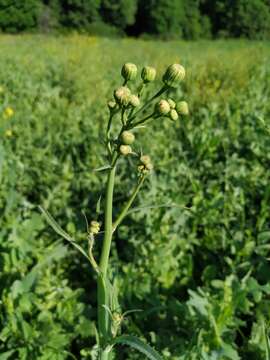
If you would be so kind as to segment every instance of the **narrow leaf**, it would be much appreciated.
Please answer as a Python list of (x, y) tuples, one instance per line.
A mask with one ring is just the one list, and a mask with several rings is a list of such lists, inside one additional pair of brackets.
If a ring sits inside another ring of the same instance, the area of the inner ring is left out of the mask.
[(111, 166), (110, 165), (106, 165), (101, 167), (93, 170), (96, 172), (99, 172), (111, 169)]
[(101, 196), (100, 196), (97, 202), (96, 207), (96, 212), (99, 216), (100, 213), (101, 207)]
[(88, 260), (91, 264), (91, 261), (89, 257), (82, 247), (75, 242), (75, 239), (74, 239), (60, 227), (60, 226), (54, 219), (50, 214), (50, 213), (40, 206), (39, 207), (39, 208), (42, 213), (51, 227), (55, 230), (55, 232), (66, 240), (71, 244), (88, 259)]
[(113, 344), (121, 344), (129, 346), (137, 350), (146, 356), (148, 359), (153, 360), (162, 360), (162, 357), (158, 354), (156, 350), (155, 350), (147, 344), (145, 343), (140, 339), (134, 336), (128, 335), (123, 335), (118, 337), (113, 340)]

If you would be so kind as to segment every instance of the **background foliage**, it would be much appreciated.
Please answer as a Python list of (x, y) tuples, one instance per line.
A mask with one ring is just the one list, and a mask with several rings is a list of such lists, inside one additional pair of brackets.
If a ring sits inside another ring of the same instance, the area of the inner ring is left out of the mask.
[(93, 34), (110, 36), (129, 35), (144, 35), (178, 39), (180, 38), (191, 39), (215, 37), (243, 37), (253, 39), (270, 39), (270, 5), (269, 0), (151, 0), (147, 1), (141, 0), (32, 0), (24, 1), (0, 0), (0, 30), (12, 33), (24, 31), (40, 31), (45, 32), (58, 30), (63, 32), (73, 30)]
[[(116, 235), (112, 253), (112, 276), (118, 287), (123, 310), (140, 309), (144, 312), (131, 314), (124, 325), (131, 333), (144, 337), (168, 359), (177, 360), (251, 359), (264, 360), (269, 356), (269, 244), (270, 238), (269, 217), (270, 137), (263, 125), (263, 119), (269, 119), (269, 46), (263, 43), (229, 42), (199, 43), (110, 40), (78, 36), (63, 38), (20, 36), (5, 36), (0, 38), (2, 52), (0, 71), (0, 181), (0, 360), (62, 360), (71, 358), (70, 352), (78, 359), (94, 359), (96, 290), (93, 273), (82, 257), (60, 239), (47, 225), (37, 209), (39, 204), (49, 210), (60, 224), (84, 246), (86, 242), (86, 226), (82, 210), (90, 221), (95, 215), (95, 207), (106, 178), (92, 170), (104, 164), (99, 136), (107, 118), (106, 99), (110, 98), (113, 89), (120, 85), (120, 69), (123, 62), (131, 61), (139, 65), (154, 65), (162, 73), (167, 64), (181, 60), (187, 69), (187, 80), (180, 91), (170, 96), (189, 100), (191, 115), (174, 125), (165, 119), (154, 124), (155, 131), (147, 130), (137, 136), (145, 151), (153, 157), (155, 171), (139, 196), (137, 211), (132, 212)], [(120, 208), (136, 180), (135, 164), (124, 161), (119, 166), (116, 190), (116, 211)], [(137, 355), (121, 348), (116, 359), (138, 359)], [(7, 107), (14, 109), (14, 116), (7, 116)], [(101, 247), (97, 240), (96, 251)]]

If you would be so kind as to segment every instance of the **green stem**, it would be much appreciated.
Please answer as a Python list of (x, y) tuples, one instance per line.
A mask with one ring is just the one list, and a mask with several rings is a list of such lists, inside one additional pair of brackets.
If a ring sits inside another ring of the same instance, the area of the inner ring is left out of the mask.
[[(108, 175), (106, 191), (105, 210), (105, 231), (102, 248), (100, 263), (99, 267), (100, 271), (97, 282), (98, 288), (98, 326), (100, 338), (100, 345), (101, 349), (104, 349), (110, 337), (110, 318), (108, 312), (104, 306), (110, 307), (109, 300), (109, 292), (107, 284), (108, 281), (107, 276), (108, 265), (111, 245), (112, 235), (112, 218), (113, 196), (114, 184), (116, 168), (116, 163), (118, 156), (116, 151), (113, 156), (112, 163), (112, 167)], [(109, 355), (105, 352), (101, 351), (102, 355), (101, 359), (107, 360)]]
[(130, 124), (137, 116), (140, 113), (144, 110), (149, 106), (151, 102), (160, 96), (166, 91), (168, 90), (168, 88), (165, 84), (154, 96), (147, 101), (145, 103), (132, 117), (127, 120), (127, 123)]
[(145, 176), (147, 175), (143, 175), (139, 180), (130, 198), (124, 207), (116, 220), (113, 224), (113, 233), (122, 221), (126, 215), (128, 211), (135, 199), (145, 179)]

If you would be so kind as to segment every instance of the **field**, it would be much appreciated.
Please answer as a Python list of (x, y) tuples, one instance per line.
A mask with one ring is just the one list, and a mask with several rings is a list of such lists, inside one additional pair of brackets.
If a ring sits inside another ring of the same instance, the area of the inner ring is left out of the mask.
[[(178, 61), (186, 67), (187, 75), (182, 87), (169, 95), (188, 100), (191, 115), (173, 123), (165, 119), (156, 122), (137, 136), (143, 150), (151, 155), (155, 169), (137, 199), (135, 207), (116, 234), (112, 249), (111, 274), (118, 289), (122, 310), (141, 309), (127, 317), (122, 329), (143, 338), (159, 351), (165, 359), (178, 360), (270, 360), (268, 330), (270, 319), (270, 268), (269, 264), (270, 232), (270, 171), (270, 134), (268, 128), (270, 124), (270, 46), (266, 43), (240, 41), (163, 42), (127, 39), (113, 40), (81, 36), (47, 37), (22, 35), (24, 36), (0, 36), (0, 215), (0, 360), (34, 360), (95, 359), (96, 284), (95, 275), (84, 258), (56, 234), (47, 223), (36, 206), (41, 205), (50, 212), (63, 228), (84, 247), (86, 243), (86, 225), (83, 213), (91, 220), (106, 179), (105, 175), (93, 170), (105, 164), (103, 145), (100, 140), (108, 116), (107, 101), (111, 99), (113, 90), (121, 85), (120, 72), (122, 64), (129, 60), (139, 66), (152, 65), (156, 67), (160, 78), (167, 65)], [(126, 199), (136, 179), (136, 173), (132, 171), (132, 161), (121, 161), (117, 174), (115, 213)], [(117, 350), (116, 359), (145, 359), (123, 346)], [(96, 241), (95, 252), (99, 254), (102, 237)]]

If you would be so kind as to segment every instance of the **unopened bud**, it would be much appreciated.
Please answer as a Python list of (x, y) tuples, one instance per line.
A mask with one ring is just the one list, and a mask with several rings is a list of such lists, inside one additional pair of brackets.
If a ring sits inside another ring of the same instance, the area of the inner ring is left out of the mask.
[(131, 92), (129, 88), (125, 86), (123, 86), (114, 91), (114, 95), (116, 102), (121, 106), (126, 106), (128, 105), (130, 100)]
[(176, 104), (176, 110), (179, 115), (187, 115), (189, 114), (189, 110), (188, 103), (185, 101), (181, 101)]
[(128, 145), (121, 145), (119, 149), (121, 154), (125, 156), (130, 154), (131, 152), (132, 154), (132, 148)]
[(157, 114), (163, 116), (167, 115), (170, 111), (170, 109), (171, 109), (169, 104), (167, 100), (160, 100), (156, 105), (155, 110)]
[(125, 81), (134, 80), (136, 78), (137, 74), (137, 66), (135, 64), (131, 63), (127, 63), (123, 65), (122, 69), (121, 74), (125, 80)]
[(132, 107), (138, 107), (140, 105), (140, 101), (139, 97), (135, 95), (131, 95), (130, 98), (129, 102)]
[(121, 139), (124, 145), (130, 145), (134, 142), (135, 138), (134, 134), (132, 132), (128, 131), (123, 131), (122, 136), (121, 134)]
[(90, 233), (94, 234), (98, 234), (100, 230), (100, 224), (96, 221), (91, 221), (90, 228)]
[(168, 103), (169, 103), (171, 109), (175, 109), (176, 104), (172, 99), (168, 99)]
[(147, 163), (149, 164), (145, 165), (145, 168), (149, 171), (153, 170), (153, 164), (151, 163)]
[(144, 83), (146, 83), (154, 81), (156, 77), (156, 69), (152, 67), (148, 66), (146, 66), (142, 69), (141, 76), (141, 77)]
[(174, 121), (176, 121), (179, 117), (177, 111), (174, 109), (171, 110), (169, 116), (170, 114), (170, 119)]
[(183, 66), (179, 64), (171, 64), (167, 69), (164, 75), (163, 76), (163, 81), (167, 86), (176, 88), (177, 87), (178, 87), (180, 83), (185, 77), (185, 70)]
[(151, 163), (151, 159), (150, 156), (146, 155), (142, 155), (140, 158), (140, 162), (145, 166)]
[(108, 105), (109, 110), (111, 111), (115, 109), (117, 105), (115, 101), (108, 101), (107, 105)]

